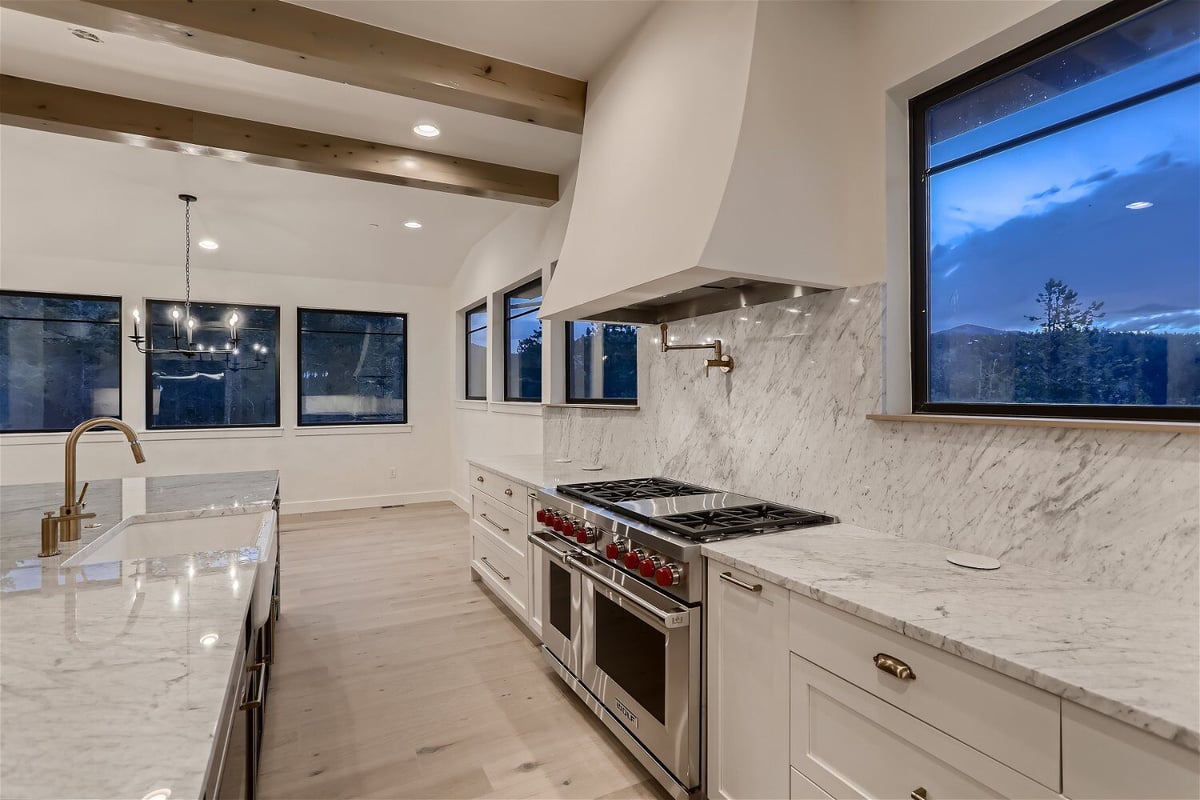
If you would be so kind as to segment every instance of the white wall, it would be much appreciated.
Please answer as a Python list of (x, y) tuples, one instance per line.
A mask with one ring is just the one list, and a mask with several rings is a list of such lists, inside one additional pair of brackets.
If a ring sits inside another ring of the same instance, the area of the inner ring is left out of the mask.
[[(550, 265), (559, 258), (574, 195), (575, 175), (562, 177), (562, 199), (550, 209), (520, 207), (473, 246), (449, 291), (453, 331), (449, 338), (456, 343), (451, 419), (450, 448), (452, 463), (451, 491), (455, 501), (465, 506), (469, 495), (466, 458), (514, 454), (536, 454), (542, 451), (541, 405), (503, 402), (503, 293), (541, 273), (544, 290), (550, 281)], [(465, 379), (462, 353), (464, 346), (463, 312), (483, 300), (488, 301), (488, 401), (463, 401)], [(552, 402), (562, 398), (556, 366), (562, 359), (560, 328), (547, 322), (543, 330), (543, 401)]]
[[(285, 511), (362, 507), (448, 498), (450, 410), (444, 396), (454, 361), (444, 322), (451, 314), (446, 289), (235, 272), (193, 270), (193, 296), (205, 301), (270, 304), (281, 307), (279, 347), (281, 430), (194, 432), (161, 431), (142, 434), (147, 462), (138, 467), (115, 433), (89, 433), (80, 448), (79, 478), (197, 473), (279, 468)], [(409, 324), (409, 425), (350, 428), (315, 435), (296, 428), (296, 306), (406, 312)], [(4, 289), (120, 295), (124, 300), (124, 335), (131, 333), (131, 311), (144, 297), (172, 299), (182, 295), (182, 270), (176, 265), (136, 265), (51, 259), (6, 253), (0, 283)], [(11, 434), (0, 437), (0, 480), (6, 484), (61, 481), (65, 434)], [(123, 417), (138, 431), (144, 430), (144, 358), (125, 340), (122, 357)], [(388, 477), (389, 467), (396, 467), (397, 478)]]

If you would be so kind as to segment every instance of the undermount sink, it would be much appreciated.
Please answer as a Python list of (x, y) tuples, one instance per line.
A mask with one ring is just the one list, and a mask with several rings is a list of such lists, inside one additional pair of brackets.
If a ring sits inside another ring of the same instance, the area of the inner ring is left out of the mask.
[(251, 513), (167, 520), (131, 518), (122, 522), (63, 562), (62, 566), (67, 567), (204, 552), (235, 550), (245, 547), (257, 547), (261, 550), (269, 550), (274, 540), (270, 533), (270, 514)]

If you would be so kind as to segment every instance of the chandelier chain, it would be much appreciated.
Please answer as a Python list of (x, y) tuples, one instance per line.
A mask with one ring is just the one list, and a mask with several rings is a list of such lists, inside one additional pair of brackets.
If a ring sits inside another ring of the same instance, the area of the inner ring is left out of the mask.
[(190, 314), (190, 247), (191, 243), (190, 220), (190, 201), (185, 201), (185, 323), (191, 319)]

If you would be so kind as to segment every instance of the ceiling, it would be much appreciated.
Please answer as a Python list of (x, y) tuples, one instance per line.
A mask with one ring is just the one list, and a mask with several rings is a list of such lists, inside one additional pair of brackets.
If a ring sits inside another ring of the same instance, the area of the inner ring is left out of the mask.
[[(448, 285), (473, 244), (517, 207), (500, 201), (367, 182), (3, 126), (0, 130), (0, 229), (0, 261), (33, 256), (149, 265), (178, 270), (183, 256), (183, 206), (176, 195), (190, 192), (200, 199), (193, 207), (193, 243), (209, 236), (220, 244), (216, 252), (193, 248), (193, 264), (198, 268), (438, 286)], [(420, 231), (402, 227), (408, 218), (422, 221)]]
[(582, 80), (588, 80), (615, 49), (630, 36), (659, 0), (289, 0), (293, 3), (351, 19)]
[[(140, 148), (4, 126), (1, 132), (4, 253), (176, 265), (180, 255), (178, 192), (198, 194), (196, 237), (209, 235), (221, 242), (219, 251), (199, 254), (199, 264), (211, 268), (436, 285), (448, 285), (470, 247), (518, 206), (502, 202)], [(103, 31), (100, 44), (74, 37), (66, 23), (0, 7), (0, 71), (10, 75), (258, 121), (408, 147), (563, 175), (570, 172), (579, 156), (580, 135), (291, 73)], [(301, 5), (581, 79), (587, 78), (651, 11), (654, 0), (365, 0), (305, 0)], [(443, 129), (436, 140), (416, 137), (411, 126), (429, 120)], [(398, 223), (418, 217), (426, 226), (415, 233)]]

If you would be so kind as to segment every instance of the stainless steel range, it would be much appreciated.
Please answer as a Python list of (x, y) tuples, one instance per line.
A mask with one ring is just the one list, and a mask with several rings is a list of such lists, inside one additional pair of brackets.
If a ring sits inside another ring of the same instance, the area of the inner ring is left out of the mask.
[(538, 491), (537, 521), (543, 528), (528, 537), (538, 549), (543, 622), (543, 651), (552, 667), (677, 799), (697, 797), (701, 789), (701, 649), (703, 582), (701, 543), (836, 522), (834, 517), (663, 478), (646, 478), (561, 485)]

